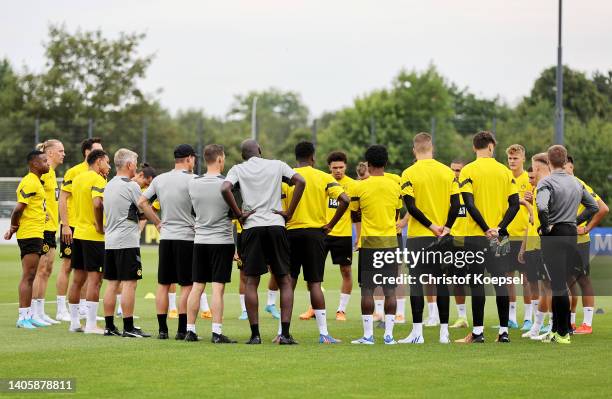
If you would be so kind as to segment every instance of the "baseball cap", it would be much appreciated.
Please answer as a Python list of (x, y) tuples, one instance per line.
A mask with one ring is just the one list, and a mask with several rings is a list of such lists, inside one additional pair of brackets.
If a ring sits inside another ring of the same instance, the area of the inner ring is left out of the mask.
[(181, 144), (174, 148), (174, 158), (176, 159), (181, 158), (185, 158), (189, 156), (196, 156), (196, 153), (192, 146), (188, 144)]

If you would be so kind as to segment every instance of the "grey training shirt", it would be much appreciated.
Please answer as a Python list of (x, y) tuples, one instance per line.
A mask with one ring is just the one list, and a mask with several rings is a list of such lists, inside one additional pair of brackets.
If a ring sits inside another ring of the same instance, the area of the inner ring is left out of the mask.
[(105, 249), (115, 249), (136, 248), (140, 247), (139, 212), (137, 205), (141, 192), (139, 185), (128, 178), (123, 176), (116, 176), (108, 182), (105, 188), (104, 200), (105, 230)]
[(554, 225), (560, 223), (565, 223), (576, 224), (578, 207), (581, 202), (585, 207), (582, 217), (587, 219), (598, 211), (598, 206), (595, 200), (575, 177), (563, 171), (555, 170), (550, 175), (545, 177), (538, 183), (536, 201), (538, 212), (544, 212), (548, 214), (548, 225)]
[(160, 236), (160, 240), (176, 240), (193, 241), (194, 237), (194, 225), (195, 221), (190, 197), (189, 196), (189, 183), (193, 178), (193, 174), (186, 170), (173, 169), (173, 170), (159, 175), (153, 179), (150, 185), (143, 194), (151, 202), (158, 198), (160, 205), (162, 226)]
[(221, 186), (225, 178), (223, 175), (210, 175), (206, 174), (201, 176), (195, 176), (189, 183), (189, 195), (196, 215), (195, 222), (195, 244), (234, 244), (233, 227), (229, 214), (230, 209), (224, 200), (221, 193)]
[(281, 185), (283, 177), (290, 180), (296, 172), (285, 163), (278, 160), (269, 160), (258, 157), (251, 157), (246, 161), (232, 167), (229, 171), (225, 180), (236, 186), (238, 183), (243, 201), (243, 211), (255, 210), (253, 214), (246, 219), (244, 229), (267, 226), (285, 226), (285, 221), (283, 217), (274, 213), (273, 210), (282, 210), (281, 199)]

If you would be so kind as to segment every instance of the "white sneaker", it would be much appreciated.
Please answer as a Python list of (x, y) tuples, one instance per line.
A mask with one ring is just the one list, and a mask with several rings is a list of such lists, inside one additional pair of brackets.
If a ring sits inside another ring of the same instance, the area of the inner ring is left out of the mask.
[(450, 338), (448, 333), (441, 333), (439, 338), (439, 342), (442, 344), (449, 344), (450, 342)]
[(538, 331), (531, 329), (530, 330), (526, 332), (521, 335), (522, 338), (529, 338), (533, 339), (538, 336)]
[(85, 334), (91, 334), (102, 335), (104, 334), (104, 330), (96, 326), (92, 328), (90, 328), (86, 327), (84, 331)]
[(46, 322), (50, 324), (60, 324), (60, 322), (51, 318), (51, 317), (46, 314), (43, 314), (42, 319)]
[(83, 330), (81, 326), (82, 325), (74, 326), (71, 324), (69, 328), (69, 332), (82, 333), (83, 331)]
[(56, 313), (56, 320), (66, 322), (71, 322), (70, 314), (67, 312)]
[(540, 335), (535, 335), (530, 337), (532, 340), (541, 341), (548, 337), (549, 333), (548, 332)]
[(400, 344), (422, 344), (425, 342), (423, 337), (422, 335), (418, 335), (411, 333), (410, 335), (403, 339), (396, 341)]
[(439, 319), (440, 318), (431, 316), (425, 321), (424, 326), (427, 327), (434, 327), (439, 325), (440, 323)]
[(49, 323), (44, 320), (40, 317), (39, 316), (35, 316), (30, 320), (32, 320), (34, 325), (36, 326), (40, 325), (45, 327), (51, 325), (51, 323)]

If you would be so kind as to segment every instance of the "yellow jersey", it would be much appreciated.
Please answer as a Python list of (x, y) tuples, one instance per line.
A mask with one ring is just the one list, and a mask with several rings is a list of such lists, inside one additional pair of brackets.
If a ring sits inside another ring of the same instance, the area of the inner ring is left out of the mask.
[(30, 172), (22, 179), (16, 191), (17, 197), (17, 202), (25, 204), (26, 206), (19, 220), (19, 226), (16, 235), (16, 239), (43, 238), (46, 215), (45, 192), (43, 185), (38, 176)]
[[(478, 158), (467, 165), (461, 170), (459, 180), (459, 188), (461, 193), (473, 193), (475, 206), (479, 211), (489, 228), (496, 228), (502, 220), (508, 207), (508, 196), (518, 193), (515, 181), (510, 170), (505, 166), (493, 158)], [(466, 229), (466, 236), (484, 236), (485, 233), (469, 214)]]
[[(72, 194), (74, 185), (73, 182), (76, 177), (81, 174), (89, 170), (89, 166), (85, 160), (83, 162), (69, 169), (65, 172), (62, 184), (61, 190)], [(69, 220), (68, 221), (71, 227), (76, 227), (76, 219), (77, 215), (75, 209), (73, 195), (71, 195), (67, 201), (67, 211)]]
[[(601, 199), (594, 191), (590, 186), (580, 179), (576, 177), (576, 178), (584, 187), (589, 194), (597, 201)], [(578, 244), (590, 242), (590, 233), (578, 235), (577, 240)], [(581, 202), (577, 211), (577, 216), (585, 209)], [(577, 227), (583, 227), (587, 225), (589, 221), (586, 221)]]
[(351, 188), (351, 211), (356, 211), (361, 210), (361, 246), (364, 248), (392, 248), (397, 247), (396, 218), (397, 210), (401, 209), (402, 206), (400, 185), (387, 177), (383, 176), (371, 176), (364, 180), (356, 181)]
[[(401, 177), (398, 175), (393, 173), (389, 173), (385, 172), (384, 176), (390, 179), (394, 182), (400, 186), (401, 186)], [(396, 234), (399, 235), (401, 234), (401, 230), (400, 228), (396, 228)], [(396, 216), (396, 224), (401, 218), (399, 214), (399, 212)]]
[[(326, 215), (327, 204), (328, 200), (336, 200), (343, 192), (342, 187), (331, 175), (309, 166), (293, 168), (306, 180), (306, 185), (302, 196), (296, 208), (292, 218), (287, 222), (287, 230), (309, 228), (321, 228), (329, 222)], [(286, 205), (290, 204), (293, 194), (294, 186), (287, 186), (286, 191)]]
[[(528, 228), (527, 239), (525, 249), (526, 251), (530, 251), (537, 250), (541, 248), (540, 237), (537, 230), (540, 225), (539, 217), (537, 210), (534, 210), (534, 224), (528, 224)], [(536, 204), (536, 199), (537, 191), (535, 187), (532, 187), (533, 200), (533, 204)]]
[[(435, 225), (442, 226), (446, 223), (450, 206), (450, 197), (455, 194), (459, 194), (458, 186), (456, 181), (454, 172), (447, 166), (434, 159), (417, 160), (413, 165), (404, 170), (401, 177), (401, 182), (402, 196), (410, 196), (414, 198), (416, 207)], [(408, 237), (434, 236), (434, 234), (428, 227), (423, 225), (413, 217), (411, 217), (408, 224)]]
[(44, 230), (46, 231), (55, 232), (58, 230), (59, 220), (59, 208), (58, 204), (59, 196), (59, 190), (57, 182), (55, 170), (51, 167), (48, 173), (42, 175), (40, 180), (41, 180), (44, 188), (45, 194), (46, 210), (48, 217), (45, 223)]
[[(526, 206), (521, 205), (515, 217), (507, 228), (511, 240), (518, 241), (522, 240), (529, 223), (529, 212)], [(533, 188), (529, 182), (529, 178), (528, 174), (525, 170), (522, 174), (514, 178), (520, 199), (524, 199), (527, 191), (531, 192)]]
[(76, 219), (74, 237), (76, 239), (94, 241), (104, 241), (104, 235), (97, 232), (95, 228), (95, 220), (93, 203), (93, 199), (98, 197), (103, 198), (104, 189), (106, 185), (106, 179), (94, 171), (90, 170), (80, 174), (74, 178), (72, 192), (74, 203), (74, 207), (76, 214)]
[[(352, 222), (350, 212), (351, 211), (347, 210), (329, 234), (329, 236), (342, 237), (352, 237)], [(350, 199), (351, 186), (355, 183), (355, 180), (345, 175), (340, 180), (336, 180)], [(328, 221), (332, 219), (335, 214), (338, 204), (337, 199), (328, 198), (326, 217)]]

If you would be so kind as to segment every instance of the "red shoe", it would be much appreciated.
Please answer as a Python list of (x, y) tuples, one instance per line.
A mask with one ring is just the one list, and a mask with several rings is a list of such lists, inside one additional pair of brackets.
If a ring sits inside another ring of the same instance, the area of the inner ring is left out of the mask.
[(592, 334), (592, 326), (589, 326), (584, 323), (581, 326), (576, 329), (575, 328), (574, 334), (580, 335), (591, 334)]

